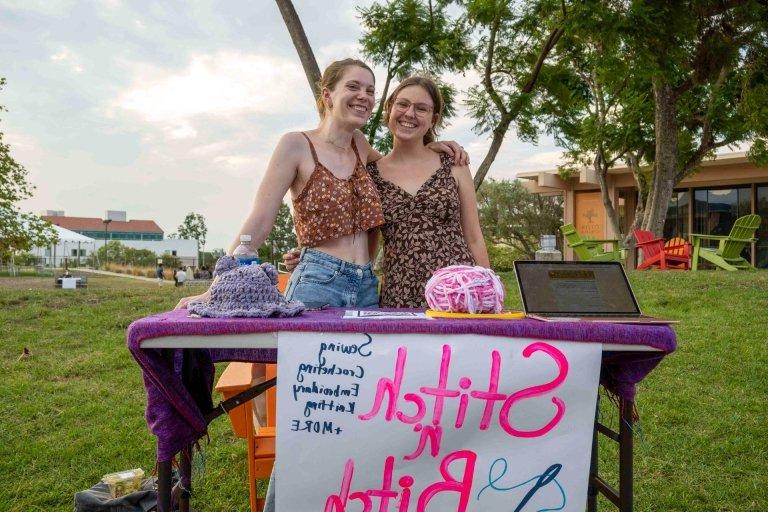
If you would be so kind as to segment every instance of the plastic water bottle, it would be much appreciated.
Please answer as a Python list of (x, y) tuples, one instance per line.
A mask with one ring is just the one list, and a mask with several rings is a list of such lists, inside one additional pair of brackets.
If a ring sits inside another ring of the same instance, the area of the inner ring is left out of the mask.
[(240, 236), (240, 243), (233, 252), (233, 256), (237, 259), (240, 265), (260, 264), (258, 253), (251, 247), (251, 235), (244, 234)]

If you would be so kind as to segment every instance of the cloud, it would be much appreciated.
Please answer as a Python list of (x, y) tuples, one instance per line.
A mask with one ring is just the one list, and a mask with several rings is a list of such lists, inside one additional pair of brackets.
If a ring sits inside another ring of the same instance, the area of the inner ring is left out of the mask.
[(321, 74), (323, 70), (322, 67), (326, 66), (334, 61), (349, 58), (358, 58), (365, 61), (362, 55), (362, 50), (359, 43), (342, 40), (322, 46), (316, 52), (317, 61), (321, 69)]
[(68, 67), (72, 71), (77, 74), (81, 74), (84, 70), (80, 62), (80, 58), (64, 45), (57, 53), (50, 56), (50, 59), (55, 62)]
[(547, 170), (556, 168), (560, 164), (564, 162), (564, 159), (562, 155), (562, 150), (557, 150), (553, 151), (547, 151), (535, 153), (521, 160), (520, 166), (527, 168), (523, 170)]
[(167, 137), (171, 139), (181, 139), (196, 138), (198, 131), (189, 123), (184, 121), (180, 121), (177, 125), (173, 126), (166, 126), (164, 129)]
[(260, 154), (228, 154), (218, 156), (213, 159), (213, 163), (222, 171), (231, 176), (238, 176), (243, 177), (255, 174), (259, 174), (259, 182), (263, 171), (257, 164), (265, 161), (264, 155)]
[(121, 93), (110, 107), (111, 111), (120, 110), (136, 114), (147, 122), (163, 126), (178, 138), (192, 135), (192, 130), (184, 123), (197, 116), (206, 115), (229, 117), (245, 114), (284, 114), (294, 112), (303, 107), (298, 104), (305, 100), (303, 92), (284, 85), (299, 83), (304, 78), (303, 73), (295, 61), (269, 55), (249, 54), (230, 52), (221, 52), (211, 55), (193, 55), (186, 69), (176, 73), (171, 73), (153, 66), (139, 65), (133, 84), (128, 90)]

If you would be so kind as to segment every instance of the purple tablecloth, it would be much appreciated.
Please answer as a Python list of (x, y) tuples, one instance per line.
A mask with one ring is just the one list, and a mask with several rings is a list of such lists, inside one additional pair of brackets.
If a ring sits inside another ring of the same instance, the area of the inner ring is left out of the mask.
[(342, 308), (309, 312), (295, 318), (236, 319), (188, 318), (185, 310), (173, 311), (140, 319), (130, 324), (127, 334), (127, 346), (142, 369), (147, 396), (146, 420), (151, 431), (158, 439), (158, 461), (167, 461), (182, 449), (205, 435), (207, 428), (203, 410), (210, 405), (214, 374), (213, 363), (221, 361), (276, 362), (276, 349), (202, 349), (192, 351), (193, 358), (189, 361), (195, 368), (197, 389), (187, 389), (181, 381), (181, 350), (175, 350), (172, 359), (161, 349), (141, 349), (141, 341), (148, 339), (169, 336), (241, 334), (286, 331), (392, 333), (467, 334), (652, 346), (662, 352), (617, 353), (603, 360), (601, 382), (608, 390), (625, 399), (634, 400), (636, 386), (665, 356), (676, 349), (675, 332), (669, 326), (567, 322), (544, 322), (533, 320), (464, 320), (448, 319), (416, 320), (344, 320)]

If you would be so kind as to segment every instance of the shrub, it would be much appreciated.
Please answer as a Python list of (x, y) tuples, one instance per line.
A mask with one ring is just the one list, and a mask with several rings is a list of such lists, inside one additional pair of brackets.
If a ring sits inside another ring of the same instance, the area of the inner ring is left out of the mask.
[(506, 272), (514, 270), (514, 261), (517, 259), (524, 259), (522, 254), (514, 248), (501, 244), (496, 244), (488, 243), (487, 246), (491, 267), (496, 272)]

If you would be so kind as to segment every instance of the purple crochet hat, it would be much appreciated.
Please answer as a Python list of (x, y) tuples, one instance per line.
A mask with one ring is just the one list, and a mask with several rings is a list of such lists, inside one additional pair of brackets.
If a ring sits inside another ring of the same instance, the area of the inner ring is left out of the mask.
[(226, 256), (219, 259), (215, 272), (219, 280), (211, 286), (211, 299), (204, 303), (194, 303), (188, 306), (188, 313), (206, 317), (278, 317), (295, 316), (301, 314), (305, 308), (304, 304), (298, 301), (288, 302), (277, 289), (277, 271), (271, 264), (249, 265), (239, 266), (234, 258)]

